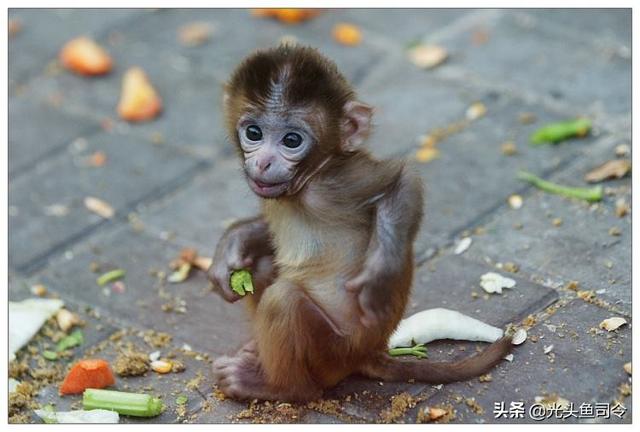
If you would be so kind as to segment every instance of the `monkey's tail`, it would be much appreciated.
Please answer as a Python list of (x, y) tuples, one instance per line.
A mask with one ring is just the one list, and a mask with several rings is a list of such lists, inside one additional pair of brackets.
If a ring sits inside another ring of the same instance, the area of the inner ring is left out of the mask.
[(371, 378), (386, 381), (406, 381), (410, 379), (430, 384), (443, 384), (470, 379), (485, 373), (497, 364), (510, 352), (512, 345), (510, 336), (505, 336), (490, 345), (483, 351), (467, 358), (453, 362), (438, 362), (419, 359), (405, 360), (393, 357), (385, 353), (363, 366), (360, 373)]

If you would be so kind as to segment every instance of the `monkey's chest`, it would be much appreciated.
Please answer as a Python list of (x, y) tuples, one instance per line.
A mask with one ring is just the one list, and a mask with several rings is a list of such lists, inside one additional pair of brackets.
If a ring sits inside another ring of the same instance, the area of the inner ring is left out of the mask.
[(356, 267), (360, 266), (365, 254), (369, 239), (366, 233), (345, 224), (318, 219), (282, 205), (275, 211), (270, 211), (269, 224), (274, 240), (276, 248), (276, 260), (280, 268), (288, 272), (303, 271), (308, 278), (312, 275), (329, 279), (342, 276), (346, 277), (353, 274)]

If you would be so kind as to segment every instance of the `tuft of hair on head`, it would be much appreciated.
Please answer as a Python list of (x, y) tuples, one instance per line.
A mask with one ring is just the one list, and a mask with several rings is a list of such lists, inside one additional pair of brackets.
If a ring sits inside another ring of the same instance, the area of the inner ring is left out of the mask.
[(324, 123), (331, 129), (337, 129), (346, 103), (355, 99), (355, 93), (334, 62), (323, 55), (315, 48), (297, 44), (285, 43), (275, 47), (256, 51), (244, 60), (234, 71), (225, 87), (225, 96), (228, 128), (234, 133), (235, 123), (240, 113), (249, 109), (264, 112), (270, 109), (321, 108), (324, 116)]

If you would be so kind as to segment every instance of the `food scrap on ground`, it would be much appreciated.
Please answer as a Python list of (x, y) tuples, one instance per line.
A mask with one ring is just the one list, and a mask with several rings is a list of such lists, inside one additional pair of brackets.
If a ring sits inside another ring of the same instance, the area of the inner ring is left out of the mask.
[(21, 31), (23, 26), (21, 20), (16, 18), (10, 18), (8, 22), (8, 35), (10, 38), (16, 36)]
[(515, 345), (520, 345), (526, 341), (527, 337), (527, 333), (525, 329), (521, 328), (520, 328), (513, 334), (512, 339), (512, 344)]
[(150, 120), (156, 117), (162, 111), (162, 101), (143, 70), (139, 67), (132, 67), (126, 71), (122, 81), (122, 90), (120, 100), (117, 107), (118, 114), (122, 119), (133, 122), (141, 122)]
[(257, 17), (274, 18), (284, 23), (291, 24), (298, 24), (313, 18), (320, 14), (320, 9), (307, 9), (285, 8), (271, 8), (261, 9), (252, 9), (252, 15)]
[(75, 329), (71, 334), (60, 339), (56, 346), (56, 351), (61, 352), (82, 344), (84, 341), (84, 337), (82, 331), (79, 329)]
[(100, 286), (103, 286), (109, 283), (114, 282), (125, 277), (126, 271), (122, 269), (115, 269), (105, 273), (101, 275), (96, 279), (96, 283)]
[(625, 177), (631, 170), (631, 161), (628, 159), (617, 159), (606, 162), (587, 173), (584, 178), (587, 182), (592, 183), (603, 182), (601, 181), (612, 179), (619, 179)]
[(516, 144), (512, 141), (507, 141), (502, 144), (501, 145), (501, 152), (506, 156), (512, 156), (518, 153)]
[(56, 320), (59, 327), (63, 332), (67, 332), (69, 330), (74, 326), (82, 324), (82, 321), (78, 315), (63, 308), (58, 311), (56, 315)]
[(446, 49), (440, 46), (432, 44), (426, 44), (418, 43), (408, 49), (408, 56), (411, 62), (420, 68), (425, 69), (431, 69), (443, 63), (447, 59), (448, 55)]
[(549, 124), (542, 127), (533, 133), (530, 138), (530, 143), (533, 145), (541, 145), (547, 143), (555, 144), (574, 137), (583, 137), (587, 135), (591, 129), (591, 122), (587, 119), (582, 118), (576, 120)]
[(9, 360), (13, 360), (17, 351), (23, 346), (29, 342), (47, 320), (57, 312), (64, 305), (63, 301), (56, 299), (49, 299), (36, 298), (20, 301), (22, 302), (9, 302)]
[(472, 238), (470, 237), (463, 237), (458, 243), (454, 251), (454, 254), (459, 255), (463, 253), (467, 250), (468, 250), (472, 243)]
[(346, 23), (340, 23), (335, 25), (332, 33), (335, 40), (339, 43), (346, 46), (352, 46), (359, 45), (362, 40), (362, 35), (361, 31), (357, 25)]
[(89, 196), (84, 199), (84, 204), (87, 209), (92, 212), (106, 219), (111, 219), (115, 215), (115, 211), (111, 205), (104, 201), (98, 198)]
[(112, 424), (119, 423), (119, 414), (115, 411), (99, 409), (84, 411), (86, 410), (77, 410), (65, 412), (61, 411), (57, 412), (52, 410), (44, 409), (38, 409), (33, 412), (46, 423), (51, 424), (61, 423), (62, 424), (89, 424), (93, 423), (100, 424)]
[(523, 204), (523, 200), (521, 195), (516, 194), (514, 194), (509, 196), (508, 201), (509, 206), (513, 209), (516, 210), (521, 208)]
[(108, 53), (99, 45), (93, 40), (87, 37), (78, 37), (68, 42), (63, 47), (59, 55), (61, 63), (68, 69), (78, 74), (91, 76), (96, 75), (102, 75), (111, 71), (112, 65), (112, 60)]
[(82, 401), (84, 409), (103, 409), (115, 411), (123, 415), (127, 415), (139, 417), (153, 417), (162, 413), (165, 408), (163, 403), (160, 399), (147, 394), (123, 392), (119, 391), (94, 389), (88, 389), (84, 391)]
[(183, 248), (180, 252), (179, 257), (171, 261), (169, 265), (174, 272), (168, 276), (167, 280), (171, 283), (179, 283), (184, 281), (189, 277), (192, 267), (207, 272), (213, 260), (208, 257), (199, 256), (195, 248)]
[(150, 366), (149, 363), (148, 355), (142, 352), (129, 350), (125, 350), (119, 354), (114, 363), (114, 369), (117, 375), (125, 377), (130, 376), (139, 376), (144, 374), (148, 371)]
[(110, 386), (115, 384), (115, 379), (108, 362), (101, 359), (84, 359), (74, 364), (65, 378), (61, 386), (59, 391), (61, 395), (76, 394), (83, 393), (87, 388), (99, 389)]
[(627, 320), (621, 317), (613, 317), (603, 320), (599, 325), (599, 327), (610, 332), (615, 330), (622, 326), (623, 325), (627, 324)]
[(389, 340), (389, 348), (409, 347), (416, 343), (426, 344), (435, 340), (446, 339), (460, 340), (493, 342), (503, 336), (502, 330), (456, 311), (439, 308), (419, 312), (401, 321)]
[(210, 23), (204, 22), (191, 22), (179, 28), (178, 37), (182, 45), (193, 47), (201, 45), (207, 42), (211, 37), (213, 31), (213, 27)]
[(389, 355), (394, 356), (399, 356), (410, 355), (415, 356), (419, 358), (428, 358), (427, 350), (424, 344), (420, 343), (410, 347), (406, 347), (390, 348), (388, 351)]
[(550, 193), (561, 195), (567, 197), (585, 200), (589, 202), (594, 202), (601, 201), (603, 197), (603, 190), (602, 186), (598, 186), (590, 188), (569, 187), (556, 184), (542, 179), (530, 173), (523, 171), (518, 171), (518, 179), (529, 182), (537, 188)]
[(452, 407), (441, 408), (437, 406), (432, 407), (426, 406), (424, 408), (419, 410), (416, 419), (416, 423), (423, 423), (439, 421), (446, 419), (448, 414), (450, 414), (452, 410)]
[(506, 288), (510, 289), (516, 286), (516, 281), (510, 278), (505, 277), (497, 273), (493, 272), (487, 272), (481, 276), (480, 285), (486, 292), (490, 294), (493, 293), (502, 294), (502, 289)]

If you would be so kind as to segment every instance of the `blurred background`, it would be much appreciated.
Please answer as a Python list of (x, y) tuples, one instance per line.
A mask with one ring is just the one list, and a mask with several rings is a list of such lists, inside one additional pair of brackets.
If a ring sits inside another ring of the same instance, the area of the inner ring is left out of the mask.
[[(377, 157), (407, 157), (426, 184), (426, 217), (416, 244), (418, 270), (409, 314), (430, 307), (450, 307), (499, 326), (528, 319), (531, 334), (545, 341), (523, 345), (513, 362), (499, 366), (491, 381), (438, 388), (416, 384), (385, 385), (352, 379), (333, 393), (338, 408), (299, 407), (278, 411), (260, 404), (249, 418), (236, 417), (247, 405), (215, 398), (204, 358), (187, 367), (187, 377), (205, 376), (190, 394), (186, 414), (171, 410), (155, 421), (225, 422), (230, 421), (415, 421), (424, 403), (455, 406), (454, 422), (528, 422), (532, 419), (494, 419), (493, 403), (557, 394), (574, 403), (623, 401), (630, 409), (630, 400), (619, 387), (629, 379), (622, 366), (632, 358), (629, 326), (610, 333), (598, 329), (598, 323), (614, 314), (631, 320), (631, 265), (630, 170), (598, 180), (605, 192), (601, 202), (591, 203), (543, 193), (517, 179), (519, 169), (571, 187), (592, 187), (584, 176), (606, 162), (631, 159), (631, 9), (352, 9), (301, 11), (222, 9), (191, 10), (85, 9), (9, 9), (9, 299), (15, 301), (34, 296), (34, 286), (46, 286), (46, 296), (59, 296), (87, 321), (88, 342), (71, 356), (72, 360), (120, 329), (149, 329), (170, 333), (174, 349), (186, 345), (214, 357), (242, 344), (248, 332), (240, 305), (228, 306), (208, 291), (205, 275), (193, 269), (186, 280), (170, 285), (171, 263), (184, 248), (195, 248), (202, 257), (210, 256), (217, 240), (230, 221), (256, 213), (258, 203), (245, 186), (233, 148), (226, 138), (220, 109), (222, 85), (238, 62), (254, 50), (287, 41), (311, 45), (335, 61), (363, 100), (375, 107), (375, 131), (368, 145)], [(530, 136), (543, 125), (582, 117), (592, 121), (590, 133), (551, 145), (530, 146)], [(22, 360), (59, 372), (50, 380), (38, 384), (38, 402), (72, 403), (73, 399), (58, 400), (54, 385), (68, 363), (43, 363), (36, 355), (46, 339)], [(490, 271), (506, 272), (518, 280), (516, 288), (503, 296), (487, 296), (478, 285), (481, 274)], [(151, 385), (166, 395), (184, 388), (184, 382), (159, 381), (152, 376), (127, 380), (132, 387)], [(384, 417), (392, 396), (407, 392), (419, 402), (396, 416)], [(127, 270), (123, 285), (96, 286), (96, 276), (115, 267)], [(106, 55), (112, 67), (93, 76), (78, 73), (86, 63), (99, 65)], [(465, 355), (446, 342), (433, 344), (432, 356)], [(67, 43), (85, 35), (103, 50), (87, 45), (62, 53)], [(133, 66), (144, 73), (122, 86)], [(107, 347), (102, 355), (116, 357), (119, 348)], [(35, 421), (22, 410), (17, 410), (19, 421)], [(629, 422), (629, 414), (602, 421)], [(471, 238), (468, 250), (457, 247), (464, 238)], [(17, 378), (35, 380), (24, 370)], [(143, 110), (144, 121), (131, 121)], [(482, 409), (464, 400), (473, 397)], [(354, 401), (348, 395), (370, 395)]]

